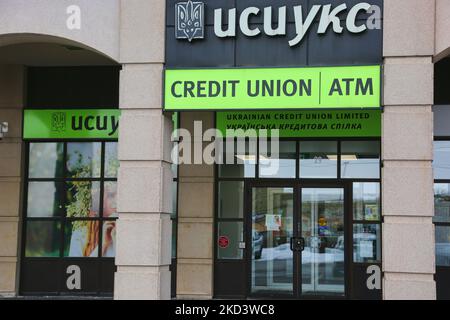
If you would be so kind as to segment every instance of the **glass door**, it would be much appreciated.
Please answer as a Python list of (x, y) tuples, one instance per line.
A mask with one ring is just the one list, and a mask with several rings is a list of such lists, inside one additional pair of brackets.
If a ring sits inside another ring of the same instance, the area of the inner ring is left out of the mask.
[(249, 185), (250, 199), (247, 205), (249, 211), (246, 224), (246, 240), (249, 244), (247, 252), (249, 271), (249, 294), (253, 296), (268, 297), (275, 296), (284, 297), (317, 296), (323, 297), (330, 296), (345, 296), (346, 269), (344, 244), (345, 240), (345, 226), (344, 222), (345, 208), (345, 187), (302, 187), (297, 184), (275, 186), (259, 186)]
[(251, 244), (250, 257), (251, 276), (250, 294), (255, 295), (294, 295), (294, 276), (293, 272), (294, 268), (294, 253), (291, 249), (290, 243), (294, 235), (294, 187), (255, 187), (251, 189), (252, 193), (251, 198), (251, 217), (250, 240)]
[(341, 295), (345, 295), (345, 282), (344, 219), (344, 188), (301, 188), (301, 211), (299, 223), (299, 230), (301, 230), (301, 237), (304, 242), (304, 247), (301, 253), (301, 295), (328, 295), (332, 294)]

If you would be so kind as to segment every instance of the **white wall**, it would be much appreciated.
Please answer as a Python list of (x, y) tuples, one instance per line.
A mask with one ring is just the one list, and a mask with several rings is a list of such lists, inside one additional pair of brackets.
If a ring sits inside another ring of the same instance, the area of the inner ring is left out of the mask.
[[(54, 36), (75, 41), (102, 53), (118, 62), (119, 55), (120, 5), (120, 0), (0, 0), (0, 46), (20, 42), (25, 42), (29, 40), (28, 38), (22, 39), (16, 35), (38, 34)], [(67, 21), (71, 15), (67, 13), (67, 8), (72, 5), (76, 5), (80, 7), (81, 27), (79, 30), (70, 30), (67, 26)], [(15, 35), (12, 37), (6, 37), (3, 35)]]

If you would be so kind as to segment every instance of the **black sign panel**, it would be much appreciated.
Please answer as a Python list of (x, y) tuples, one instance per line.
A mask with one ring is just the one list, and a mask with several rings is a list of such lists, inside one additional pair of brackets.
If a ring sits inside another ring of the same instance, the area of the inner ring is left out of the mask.
[(69, 295), (112, 296), (114, 284), (114, 274), (116, 270), (114, 259), (108, 258), (78, 258), (59, 259), (57, 258), (25, 258), (22, 262), (22, 275), (20, 287), (20, 293), (24, 295)]
[[(222, 0), (167, 0), (166, 53), (166, 67), (227, 67), (306, 66), (382, 64), (382, 20), (383, 0)], [(270, 36), (265, 33), (264, 18), (269, 22), (264, 9), (272, 6), (271, 23), (272, 29), (277, 29), (279, 8), (286, 6), (286, 20), (283, 34)], [(224, 31), (228, 30), (229, 10), (236, 8), (235, 29), (233, 36), (220, 37), (215, 34), (215, 22)], [(249, 36), (243, 33), (240, 21), (241, 15), (251, 6), (259, 9), (258, 14), (248, 14), (248, 30), (259, 30), (259, 35)], [(288, 43), (298, 36), (300, 23), (306, 24), (309, 16), (314, 17), (308, 29), (301, 41), (294, 45)], [(358, 10), (355, 19), (350, 19), (350, 28), (347, 22), (347, 17), (353, 8), (364, 3), (370, 4), (375, 11)], [(335, 8), (339, 13), (335, 15), (340, 21), (340, 25), (331, 24), (326, 25), (325, 21)], [(215, 9), (222, 9), (222, 25), (215, 21)], [(192, 34), (203, 34), (203, 39), (187, 37)], [(364, 31), (356, 32), (351, 26), (364, 28)], [(179, 36), (183, 30), (187, 30), (184, 39)], [(326, 29), (319, 32), (320, 21)], [(337, 10), (341, 5), (345, 5), (347, 9)], [(342, 28), (341, 32), (336, 32), (335, 28)], [(301, 5), (301, 20), (299, 14), (300, 10)]]

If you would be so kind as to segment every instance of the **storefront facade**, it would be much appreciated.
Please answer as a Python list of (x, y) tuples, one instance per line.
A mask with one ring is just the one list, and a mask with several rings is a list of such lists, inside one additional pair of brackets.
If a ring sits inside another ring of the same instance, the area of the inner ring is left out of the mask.
[[(84, 295), (119, 299), (220, 298), (358, 299), (448, 299), (450, 226), (448, 182), (449, 98), (446, 88), (450, 42), (448, 35), (450, 7), (445, 0), (299, 1), (103, 1), (44, 1), (29, 6), (23, 1), (3, 1), (0, 5), (0, 122), (9, 124), (0, 141), (0, 295), (11, 296)], [(14, 21), (13, 11), (30, 18)]]

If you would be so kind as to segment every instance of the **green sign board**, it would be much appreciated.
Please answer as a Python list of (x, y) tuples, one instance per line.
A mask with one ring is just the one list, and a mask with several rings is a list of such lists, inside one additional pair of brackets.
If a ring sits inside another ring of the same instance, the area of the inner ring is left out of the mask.
[(256, 68), (173, 70), (165, 70), (165, 110), (171, 111), (194, 110), (264, 110), (297, 109), (376, 108), (381, 108), (381, 66), (354, 66), (349, 67), (276, 68)]
[[(381, 137), (381, 111), (377, 110), (339, 111), (329, 110), (331, 111), (288, 111), (246, 112), (242, 111), (234, 112), (218, 112), (216, 115), (216, 126), (222, 133), (225, 137), (236, 136), (242, 136), (243, 131), (250, 130), (254, 130), (258, 133), (262, 130), (268, 130), (268, 135), (270, 135), (270, 130), (279, 130), (279, 134), (281, 138), (291, 138), (362, 137)], [(235, 130), (243, 130), (234, 133)]]
[(118, 137), (120, 110), (116, 109), (56, 109), (52, 110), (24, 110), (24, 131), (23, 133), (24, 139), (117, 139)]

